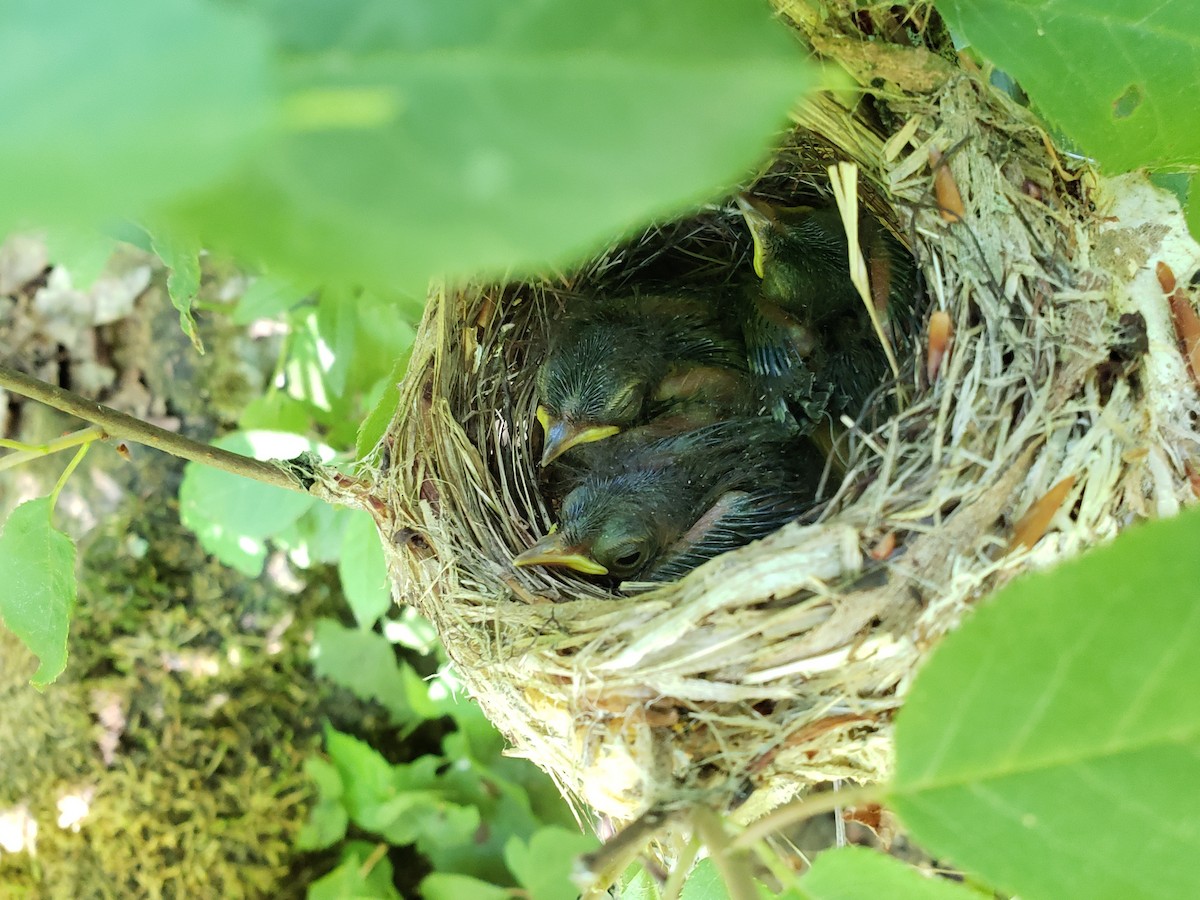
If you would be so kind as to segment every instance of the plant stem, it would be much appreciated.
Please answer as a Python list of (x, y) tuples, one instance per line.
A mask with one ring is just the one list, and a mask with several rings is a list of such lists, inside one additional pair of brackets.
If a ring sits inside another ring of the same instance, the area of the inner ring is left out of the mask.
[(758, 894), (752, 875), (745, 850), (739, 850), (730, 840), (718, 816), (708, 807), (697, 805), (692, 811), (692, 820), (696, 831), (707, 847), (711, 858), (723, 882), (731, 900), (757, 900)]
[(817, 815), (833, 811), (842, 806), (855, 806), (880, 801), (885, 789), (879, 785), (867, 785), (844, 790), (830, 791), (805, 797), (777, 809), (762, 818), (755, 821), (733, 840), (731, 845), (734, 849), (743, 848), (775, 832)]
[(76, 431), (39, 445), (29, 445), (14, 441), (0, 441), (0, 446), (9, 447), (18, 451), (0, 457), (0, 471), (67, 449), (96, 440), (102, 440), (107, 436), (103, 428), (96, 426), (89, 427)]
[(108, 437), (145, 445), (183, 459), (204, 464), (233, 474), (301, 493), (308, 493), (307, 489), (284, 468), (274, 462), (265, 462), (210, 446), (184, 437), (4, 366), (0, 366), (0, 387), (42, 403), (99, 426)]

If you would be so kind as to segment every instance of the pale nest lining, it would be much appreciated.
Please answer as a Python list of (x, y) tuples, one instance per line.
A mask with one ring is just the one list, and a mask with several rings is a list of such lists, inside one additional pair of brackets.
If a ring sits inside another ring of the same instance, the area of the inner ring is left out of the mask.
[[(933, 387), (926, 384), (923, 347), (907, 369), (903, 411), (854, 436), (852, 468), (816, 524), (791, 524), (768, 539), (715, 559), (678, 583), (623, 597), (549, 570), (514, 569), (510, 559), (546, 531), (552, 520), (535, 486), (533, 377), (539, 325), (569, 293), (566, 282), (470, 288), (431, 298), (390, 430), (377, 454), (376, 510), (398, 596), (431, 618), (468, 689), (516, 748), (554, 776), (564, 792), (621, 821), (651, 808), (703, 801), (750, 820), (809, 785), (840, 778), (874, 782), (889, 773), (891, 721), (922, 658), (973, 603), (1020, 572), (1076, 554), (1141, 518), (1172, 514), (1192, 496), (1186, 470), (1199, 449), (1196, 396), (1152, 265), (1162, 259), (1184, 281), (1200, 260), (1175, 202), (1135, 176), (1103, 180), (1084, 167), (1065, 173), (1033, 119), (975, 78), (926, 55), (899, 67), (883, 103), (896, 125), (886, 142), (828, 96), (812, 100), (797, 117), (851, 159), (895, 211), (893, 222), (915, 247), (933, 308), (950, 313), (953, 341)], [(1074, 476), (1073, 486), (1034, 550), (1011, 549), (1014, 524), (1060, 480)], [(929, 150), (941, 149), (964, 199), (965, 221), (946, 222), (933, 201)], [(820, 47), (867, 80), (880, 77), (879, 46), (843, 41)], [(589, 266), (571, 287), (610, 277), (619, 252)], [(1143, 316), (1150, 353), (1137, 355), (1137, 325), (1130, 312)], [(874, 559), (893, 537), (896, 550), (884, 561)], [(900, 60), (925, 51), (889, 48)]]

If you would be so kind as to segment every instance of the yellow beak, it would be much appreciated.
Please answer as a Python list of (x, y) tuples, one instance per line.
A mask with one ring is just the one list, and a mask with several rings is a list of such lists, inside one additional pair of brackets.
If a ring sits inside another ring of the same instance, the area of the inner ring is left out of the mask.
[(754, 245), (753, 266), (757, 275), (762, 279), (764, 260), (764, 245), (766, 232), (776, 224), (774, 210), (765, 202), (745, 194), (738, 194), (735, 200), (749, 228)]
[(600, 440), (619, 433), (620, 427), (613, 425), (602, 425), (579, 428), (566, 421), (554, 418), (545, 407), (538, 405), (537, 418), (543, 429), (545, 437), (543, 453), (540, 464), (544, 466), (575, 446)]
[(581, 552), (581, 548), (565, 546), (561, 533), (551, 533), (538, 540), (534, 546), (515, 557), (513, 561), (515, 566), (545, 565), (565, 567), (588, 575), (604, 575), (608, 573), (607, 568)]

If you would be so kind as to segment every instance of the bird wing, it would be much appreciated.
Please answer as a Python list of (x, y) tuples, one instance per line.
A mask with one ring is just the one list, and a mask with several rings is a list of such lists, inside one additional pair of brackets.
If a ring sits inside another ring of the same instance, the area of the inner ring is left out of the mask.
[(790, 418), (790, 410), (795, 407), (803, 414), (798, 423), (803, 428), (820, 419), (824, 413), (830, 396), (829, 386), (816, 377), (815, 366), (822, 352), (818, 336), (797, 318), (776, 304), (758, 296), (747, 299), (743, 317), (743, 327), (750, 369), (760, 382), (766, 397), (768, 411), (777, 421), (784, 422)]
[(727, 551), (735, 549), (767, 535), (794, 519), (813, 505), (812, 497), (793, 493), (730, 491), (722, 495), (675, 544), (668, 548), (651, 570), (643, 576), (646, 580), (661, 581), (676, 580), (708, 560)]

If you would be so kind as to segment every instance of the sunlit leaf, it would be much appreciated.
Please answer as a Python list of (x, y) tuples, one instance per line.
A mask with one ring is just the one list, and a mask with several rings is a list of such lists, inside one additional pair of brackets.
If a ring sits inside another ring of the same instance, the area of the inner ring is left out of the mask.
[(84, 0), (5, 0), (0, 7), (0, 172), (4, 172), (0, 233), (23, 223), (98, 225), (121, 214), (137, 214), (149, 204), (207, 184), (225, 174), (254, 148), (274, 119), (269, 83), (269, 42), (265, 28), (233, 5), (189, 0), (123, 0), (118, 13), (111, 5)]
[(607, 0), (582, 4), (569, 0), (518, 0), (510, 3), (361, 0), (339, 3), (269, 2), (282, 42), (288, 130), (225, 187), (179, 209), (180, 218), (196, 223), (229, 249), (251, 253), (287, 269), (349, 284), (385, 284), (420, 298), (431, 275), (500, 274), (567, 262), (652, 218), (681, 211), (744, 178), (786, 124), (786, 113), (812, 80), (800, 47), (760, 0)]
[(414, 717), (414, 712), (407, 698), (407, 686), (401, 675), (401, 664), (397, 661), (394, 648), (385, 638), (373, 632), (346, 628), (331, 620), (320, 619), (314, 628), (315, 674), (345, 687), (364, 700), (375, 701), (386, 707), (396, 725), (408, 724)]
[(1050, 571), (1015, 582), (982, 607), (940, 646), (916, 679), (896, 728), (896, 771), (892, 803), (922, 846), (1027, 899), (1200, 897), (1200, 871), (1194, 863), (1200, 847), (1200, 708), (1195, 695), (1200, 679), (1200, 553), (1200, 513), (1190, 512), (1175, 519), (1135, 526), (1110, 545)]
[(180, 315), (180, 327), (189, 338), (198, 353), (204, 353), (203, 343), (197, 333), (191, 307), (200, 289), (200, 258), (201, 248), (198, 242), (169, 232), (156, 230), (152, 236), (152, 248), (169, 269), (167, 284), (169, 298)]
[(338, 569), (344, 593), (360, 627), (369, 629), (393, 604), (391, 588), (378, 530), (371, 516), (364, 511), (358, 510), (351, 513), (345, 529)]
[(947, 879), (922, 874), (912, 867), (880, 852), (856, 847), (844, 847), (819, 854), (814, 861), (812, 867), (796, 887), (797, 895), (804, 900), (859, 900), (863, 898), (886, 898), (894, 900), (979, 900), (980, 895)]
[(50, 521), (51, 497), (42, 497), (22, 503), (11, 513), (0, 532), (0, 615), (3, 622), (39, 659), (40, 663), (32, 678), (33, 684), (46, 685), (55, 680), (66, 666), (68, 630), (76, 599), (75, 545), (67, 536), (53, 528)]
[(597, 838), (555, 826), (548, 826), (538, 830), (527, 843), (513, 836), (505, 846), (505, 858), (509, 868), (528, 892), (531, 900), (576, 900), (580, 892), (570, 879), (576, 857), (596, 849), (599, 845)]
[(1200, 81), (1200, 21), (1194, 4), (1181, 0), (1123, 0), (1119, 3), (1099, 3), (1089, 0), (943, 0), (937, 4), (952, 26), (985, 56), (1016, 78), (1043, 115), (1114, 172), (1142, 166), (1179, 166), (1200, 164), (1200, 120), (1194, 115), (1196, 86)]

